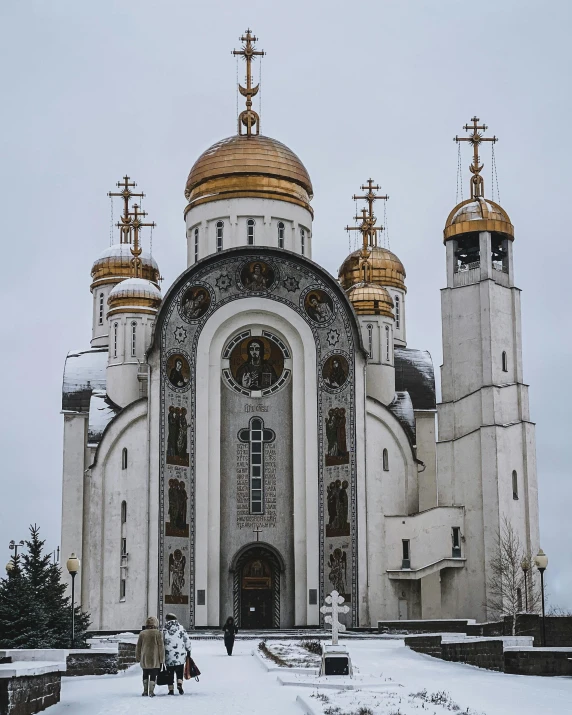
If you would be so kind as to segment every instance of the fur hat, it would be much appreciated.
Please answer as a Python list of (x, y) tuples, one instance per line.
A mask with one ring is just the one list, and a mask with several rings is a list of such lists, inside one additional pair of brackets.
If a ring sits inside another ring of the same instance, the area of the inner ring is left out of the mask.
[(165, 617), (166, 621), (177, 620), (177, 616), (176, 615), (172, 613), (167, 613)]
[(146, 628), (158, 628), (159, 624), (158, 620), (157, 618), (153, 616), (149, 616), (146, 620)]

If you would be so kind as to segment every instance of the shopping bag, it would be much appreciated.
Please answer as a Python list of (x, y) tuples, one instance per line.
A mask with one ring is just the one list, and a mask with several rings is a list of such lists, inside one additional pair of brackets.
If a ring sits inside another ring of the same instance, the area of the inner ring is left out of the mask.
[(170, 678), (170, 674), (165, 664), (162, 664), (161, 668), (157, 677), (156, 684), (157, 686), (161, 686), (170, 684), (171, 679)]
[(185, 661), (184, 677), (188, 680), (194, 677), (198, 683), (201, 673), (191, 656), (187, 653), (186, 663)]

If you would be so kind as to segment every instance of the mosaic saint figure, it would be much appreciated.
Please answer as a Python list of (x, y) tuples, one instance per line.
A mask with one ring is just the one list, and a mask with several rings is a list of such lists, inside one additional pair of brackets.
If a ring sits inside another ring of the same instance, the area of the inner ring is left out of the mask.
[(244, 279), (244, 284), (247, 289), (254, 291), (265, 290), (268, 286), (269, 280), (264, 271), (261, 263), (253, 263), (249, 268), (249, 270)]
[(307, 305), (307, 312), (310, 318), (317, 323), (325, 323), (329, 321), (333, 314), (326, 298), (321, 295), (316, 291), (308, 296)]
[(208, 309), (210, 301), (207, 291), (203, 288), (197, 288), (193, 293), (192, 288), (186, 295), (182, 307), (182, 311), (185, 316), (190, 319), (196, 319), (201, 317)]
[(171, 370), (169, 374), (169, 379), (172, 384), (176, 387), (184, 387), (188, 382), (188, 378), (185, 378), (183, 374), (183, 362), (181, 358), (177, 358), (174, 366)]
[(177, 410), (172, 404), (169, 408), (168, 419), (167, 417), (168, 427), (167, 450), (167, 457), (175, 457), (177, 453), (177, 448), (179, 432), (179, 418)]
[(339, 388), (346, 382), (347, 376), (347, 372), (342, 365), (340, 357), (334, 356), (328, 360), (323, 373), (325, 384), (332, 389)]
[(178, 430), (176, 455), (183, 458), (187, 456), (187, 441), (188, 437), (187, 432), (189, 426), (186, 418), (187, 408), (180, 408), (180, 411), (178, 421)]
[(176, 525), (178, 529), (184, 530), (187, 526), (187, 506), (188, 498), (184, 481), (178, 481), (177, 498), (177, 506)]
[(238, 368), (236, 376), (237, 381), (244, 387), (251, 389), (262, 389), (270, 386), (275, 383), (278, 378), (273, 366), (268, 361), (264, 359), (264, 343), (260, 340), (253, 338), (248, 342), (247, 349), (248, 356), (246, 361)]
[(336, 548), (330, 556), (328, 562), (329, 570), (329, 579), (335, 590), (341, 595), (345, 596), (346, 592), (347, 566), (347, 556), (345, 551), (340, 548)]
[(173, 553), (169, 555), (169, 583), (171, 590), (171, 596), (174, 598), (178, 598), (182, 596), (185, 583), (184, 573), (186, 562), (186, 558), (182, 553), (180, 549), (176, 549)]

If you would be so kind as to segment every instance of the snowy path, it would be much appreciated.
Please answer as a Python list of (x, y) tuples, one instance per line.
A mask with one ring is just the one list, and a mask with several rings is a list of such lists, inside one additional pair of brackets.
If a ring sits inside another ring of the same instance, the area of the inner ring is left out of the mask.
[(252, 650), (257, 647), (257, 641), (236, 641), (233, 657), (228, 657), (221, 641), (198, 641), (193, 647), (193, 655), (202, 673), (199, 684), (195, 681), (185, 681), (185, 696), (167, 696), (167, 687), (157, 688), (158, 696), (153, 699), (141, 697), (142, 686), (141, 671), (137, 666), (117, 676), (100, 676), (62, 679), (62, 703), (49, 709), (49, 715), (140, 715), (141, 713), (179, 715), (266, 715), (302, 715), (296, 701), (295, 689), (281, 687), (276, 681), (276, 676), (266, 673), (251, 655)]

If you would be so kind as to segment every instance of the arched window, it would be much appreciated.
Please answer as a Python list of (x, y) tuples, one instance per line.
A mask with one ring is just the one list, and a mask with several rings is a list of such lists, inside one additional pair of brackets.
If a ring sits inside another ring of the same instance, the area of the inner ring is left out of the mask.
[(127, 448), (123, 448), (122, 451), (121, 463), (122, 469), (123, 470), (127, 469), (128, 461), (128, 452)]
[(199, 229), (195, 227), (194, 232), (194, 258), (195, 262), (197, 262), (199, 258)]
[(385, 447), (382, 454), (383, 470), (385, 471), (389, 471), (389, 466), (388, 451)]
[(224, 222), (219, 220), (216, 224), (216, 248), (217, 252), (223, 251), (223, 238)]
[(390, 329), (388, 325), (385, 326), (386, 348), (386, 361), (390, 363)]
[(285, 231), (285, 227), (284, 223), (280, 221), (278, 224), (278, 247), (280, 248), (284, 248)]
[(103, 325), (104, 311), (104, 294), (102, 291), (99, 295), (99, 325)]
[(398, 330), (400, 327), (400, 297), (396, 295), (395, 298), (395, 326)]
[(116, 321), (114, 324), (114, 357), (117, 357), (118, 351), (118, 324)]
[(516, 470), (512, 470), (512, 483), (513, 497), (514, 501), (519, 499), (518, 488), (518, 478)]
[(507, 354), (504, 350), (502, 353), (502, 369), (504, 372), (508, 372), (508, 365), (507, 358)]
[(137, 324), (134, 320), (131, 324), (131, 356), (134, 357), (136, 356), (136, 336)]
[(300, 229), (301, 249), (301, 254), (305, 256), (305, 242), (306, 236), (304, 227)]
[(254, 245), (254, 237), (255, 223), (254, 219), (248, 219), (247, 222), (247, 244), (250, 245)]
[(367, 325), (368, 335), (368, 356), (371, 360), (373, 357), (373, 327), (372, 323)]
[(121, 524), (125, 524), (127, 520), (127, 505), (126, 501), (122, 501), (121, 506)]

